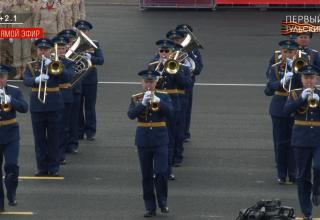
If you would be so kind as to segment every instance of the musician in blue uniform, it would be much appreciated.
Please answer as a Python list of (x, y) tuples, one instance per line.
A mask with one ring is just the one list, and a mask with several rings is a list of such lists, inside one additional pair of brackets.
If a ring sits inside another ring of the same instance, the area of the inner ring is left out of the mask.
[(47, 175), (54, 176), (59, 176), (60, 159), (59, 140), (60, 130), (62, 122), (62, 116), (61, 112), (64, 107), (63, 98), (59, 86), (62, 82), (67, 82), (71, 80), (72, 73), (67, 65), (60, 74), (53, 74), (49, 67), (52, 62), (51, 58), (51, 48), (54, 46), (51, 40), (43, 38), (34, 42), (37, 47), (38, 60), (29, 63), (26, 68), (24, 74), (24, 84), (29, 87), (31, 87), (30, 102), (30, 106), (31, 118), (33, 130), (37, 164), (37, 170), (36, 176), (43, 176)]
[(137, 119), (138, 122), (136, 131), (135, 144), (137, 147), (142, 175), (143, 195), (146, 211), (144, 217), (152, 217), (156, 215), (156, 200), (158, 201), (158, 205), (162, 213), (168, 213), (169, 209), (167, 204), (168, 184), (168, 147), (169, 141), (168, 130), (166, 126), (166, 122), (170, 116), (173, 108), (170, 97), (166, 94), (155, 90), (159, 73), (151, 70), (145, 70), (138, 73), (143, 79), (142, 83), (144, 92), (132, 96), (128, 112), (128, 117), (131, 119)]
[[(191, 86), (186, 89), (187, 107), (186, 123), (185, 134), (185, 141), (188, 141), (191, 137), (190, 131), (191, 115), (192, 111), (193, 95), (193, 90), (196, 79), (196, 76), (200, 75), (202, 71), (203, 67), (203, 63), (201, 54), (198, 48), (193, 48), (192, 51), (188, 52), (189, 57), (194, 61), (194, 68), (191, 73), (191, 76), (192, 82)], [(176, 27), (176, 31), (177, 31), (183, 34), (183, 38), (180, 38), (178, 33), (175, 39), (171, 39), (177, 43), (181, 44), (185, 39), (188, 34), (188, 30), (189, 31), (193, 32), (193, 28), (190, 25), (186, 24), (181, 24)], [(170, 31), (166, 36), (170, 39), (169, 37), (170, 35)]]
[[(77, 83), (72, 87), (73, 99), (71, 110), (72, 113), (69, 120), (70, 120), (69, 133), (69, 137), (66, 149), (66, 153), (78, 154), (79, 140), (79, 116), (81, 100), (82, 89), (82, 85), (81, 81)], [(73, 44), (77, 37), (77, 33), (73, 30), (69, 29), (66, 29), (58, 34), (58, 36), (62, 36), (66, 38), (68, 41), (67, 48), (69, 49)]]
[[(315, 65), (309, 65), (300, 69), (300, 74), (302, 74), (302, 80), (303, 88), (292, 90), (283, 110), (288, 114), (294, 114), (294, 121), (291, 144), (294, 149), (295, 158), (297, 170), (297, 178), (298, 194), (301, 210), (304, 215), (304, 220), (312, 220), (312, 211), (313, 205), (317, 207), (320, 203), (320, 116), (319, 99), (320, 91), (316, 87), (320, 70)], [(313, 167), (313, 176), (311, 171), (312, 166)], [(311, 181), (312, 175), (313, 177), (313, 181)]]
[[(60, 132), (61, 132), (60, 137), (60, 164), (62, 165), (66, 164), (66, 160), (65, 153), (66, 152), (69, 140), (70, 122), (70, 117), (71, 119), (73, 112), (70, 110), (72, 110), (73, 98), (73, 92), (71, 86), (70, 80), (68, 81), (62, 81), (61, 79), (61, 83), (59, 85), (60, 91), (63, 99), (64, 105), (64, 107), (61, 112), (62, 116), (62, 120)], [(58, 36), (54, 38), (53, 37), (52, 42), (58, 46), (58, 57), (62, 64), (63, 64), (64, 68), (68, 68), (73, 77), (74, 73), (73, 68), (73, 62), (65, 58), (65, 54), (67, 49), (68, 39), (63, 36)]]
[[(82, 80), (82, 92), (80, 112), (79, 133), (80, 139), (83, 139), (85, 133), (87, 140), (93, 141), (95, 139), (96, 129), (96, 112), (95, 108), (96, 104), (97, 94), (98, 76), (97, 65), (103, 65), (104, 59), (103, 53), (99, 45), (99, 42), (95, 41), (94, 42), (98, 48), (93, 48), (86, 53), (86, 57), (92, 61), (92, 67), (88, 71), (86, 76)], [(75, 24), (75, 27), (82, 31), (87, 35), (89, 35), (90, 31), (93, 27), (88, 21), (80, 20)]]
[(299, 50), (306, 53), (308, 55), (310, 62), (310, 64), (315, 65), (320, 68), (320, 54), (317, 50), (313, 49), (310, 48), (310, 45), (313, 34), (312, 32), (303, 32), (305, 33), (301, 33), (297, 34), (297, 37), (295, 41), (299, 44)]
[[(265, 94), (269, 96), (273, 96), (270, 104), (269, 113), (271, 116), (273, 128), (273, 135), (275, 155), (275, 159), (277, 166), (277, 179), (279, 184), (285, 184), (288, 177), (289, 182), (295, 182), (295, 166), (293, 154), (293, 151), (290, 145), (291, 137), (291, 133), (293, 122), (293, 118), (290, 114), (286, 113), (283, 109), (289, 94), (287, 91), (289, 89), (285, 87), (293, 76), (294, 75), (289, 67), (289, 65), (285, 59), (283, 62), (277, 64), (272, 67), (269, 76), (265, 91)], [(294, 55), (295, 56), (298, 46), (296, 42), (289, 40), (285, 40), (278, 43), (282, 49), (282, 53), (287, 57), (292, 59)]]
[[(283, 50), (275, 50), (270, 59), (269, 60), (269, 61), (266, 73), (266, 76), (268, 79), (269, 73), (273, 65), (282, 61), (285, 60), (285, 54), (281, 51)], [(297, 35), (296, 33), (292, 33), (288, 35), (288, 40), (290, 40), (295, 41), (297, 37)]]
[[(183, 142), (185, 141), (188, 130), (187, 126), (189, 126), (190, 120), (191, 109), (192, 101), (192, 92), (195, 80), (195, 76), (193, 74), (195, 67), (196, 59), (192, 52), (187, 53), (188, 57), (183, 60), (182, 65), (187, 67), (182, 73), (188, 80), (189, 84), (178, 85), (178, 89), (182, 92), (179, 94), (181, 102), (181, 112), (179, 115), (179, 138), (177, 142), (174, 154), (173, 165), (175, 167), (180, 167), (183, 161), (183, 153), (184, 149)], [(182, 31), (171, 30), (166, 34), (167, 38), (171, 40), (178, 45), (180, 45), (187, 33)], [(183, 48), (176, 48), (179, 50), (183, 50)]]
[(174, 157), (178, 153), (180, 153), (181, 158), (183, 149), (179, 148), (180, 147), (179, 143), (181, 143), (180, 134), (180, 115), (182, 110), (181, 105), (180, 94), (184, 93), (184, 91), (180, 90), (178, 86), (185, 86), (190, 83), (189, 78), (190, 77), (186, 77), (186, 70), (188, 73), (189, 69), (182, 64), (178, 72), (174, 73), (169, 73), (166, 68), (165, 64), (172, 56), (175, 50), (180, 49), (182, 47), (169, 40), (160, 40), (155, 43), (159, 48), (157, 57), (155, 58), (155, 62), (149, 63), (149, 69), (157, 69), (155, 70), (162, 73), (156, 87), (158, 91), (166, 92), (170, 97), (172, 101), (173, 105), (173, 113), (168, 120), (169, 137), (170, 141), (169, 146), (169, 167), (168, 176), (169, 180), (175, 180), (175, 176), (172, 172), (172, 168)]
[(2, 178), (2, 171), (3, 157), (5, 161), (4, 167), (5, 177), (4, 181), (7, 192), (7, 198), (11, 207), (17, 205), (16, 196), (16, 191), (18, 186), (18, 182), (19, 170), (18, 160), (20, 145), (20, 139), (19, 126), (16, 117), (16, 112), (25, 113), (28, 111), (28, 105), (18, 87), (7, 84), (8, 74), (13, 71), (9, 66), (0, 65), (0, 153), (1, 151), (0, 159), (1, 163), (0, 172), (1, 179), (0, 190), (0, 212), (4, 211), (4, 192)]

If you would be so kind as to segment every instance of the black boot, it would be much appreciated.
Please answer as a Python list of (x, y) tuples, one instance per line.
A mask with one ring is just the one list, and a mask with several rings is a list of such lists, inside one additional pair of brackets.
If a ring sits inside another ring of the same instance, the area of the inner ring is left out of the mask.
[(147, 211), (144, 215), (145, 218), (148, 218), (156, 216), (156, 211), (154, 210), (149, 211), (151, 210), (147, 210)]
[(5, 174), (5, 184), (7, 191), (7, 197), (10, 206), (15, 206), (17, 205), (16, 196), (16, 192), (18, 185), (19, 167), (16, 165), (6, 165), (4, 166)]

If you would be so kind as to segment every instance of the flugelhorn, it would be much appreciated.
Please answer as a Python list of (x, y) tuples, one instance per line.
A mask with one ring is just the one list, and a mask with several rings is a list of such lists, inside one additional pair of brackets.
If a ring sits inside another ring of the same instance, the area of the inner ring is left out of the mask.
[(0, 94), (0, 105), (1, 111), (6, 112), (7, 112), (11, 111), (12, 107), (6, 100), (5, 96), (6, 98), (6, 95), (5, 88), (3, 87), (1, 88), (0, 89), (3, 91)]

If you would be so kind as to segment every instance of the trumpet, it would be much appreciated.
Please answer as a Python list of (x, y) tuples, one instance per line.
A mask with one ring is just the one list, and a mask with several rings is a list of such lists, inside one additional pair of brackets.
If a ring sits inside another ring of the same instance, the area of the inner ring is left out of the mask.
[[(44, 62), (45, 58), (43, 54), (41, 62), (40, 76), (39, 74), (40, 80), (38, 90), (38, 99), (41, 103), (45, 104), (46, 100), (47, 92), (47, 81), (44, 82), (44, 86), (42, 89), (42, 76), (44, 69)], [(48, 68), (46, 68), (46, 72), (45, 75), (48, 75)], [(41, 95), (41, 90), (43, 90), (43, 92)]]
[(5, 88), (3, 87), (1, 88), (0, 89), (3, 91), (0, 94), (0, 107), (1, 111), (6, 112), (7, 112), (11, 111), (12, 107), (6, 100), (5, 98), (6, 96)]
[(55, 50), (54, 57), (53, 61), (49, 64), (48, 68), (51, 75), (58, 75), (62, 74), (63, 68), (64, 70), (64, 65), (59, 61), (58, 52), (58, 46), (59, 45), (55, 44)]
[(309, 108), (317, 108), (319, 106), (319, 102), (318, 100), (314, 98), (314, 89), (313, 89), (311, 94), (310, 95), (308, 99), (308, 104)]

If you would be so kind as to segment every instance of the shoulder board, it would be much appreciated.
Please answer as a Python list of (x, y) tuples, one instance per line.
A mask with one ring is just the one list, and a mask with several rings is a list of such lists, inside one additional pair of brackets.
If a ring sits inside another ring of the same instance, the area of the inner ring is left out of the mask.
[(138, 93), (133, 95), (132, 94), (132, 98), (135, 98), (140, 96), (144, 94), (145, 93)]
[(8, 84), (6, 85), (9, 87), (16, 88), (20, 88), (19, 87), (14, 85)]
[(278, 53), (277, 54), (282, 52), (279, 50), (275, 50), (274, 53)]
[(168, 94), (168, 93), (164, 91), (160, 91), (156, 90), (157, 93), (164, 94)]

